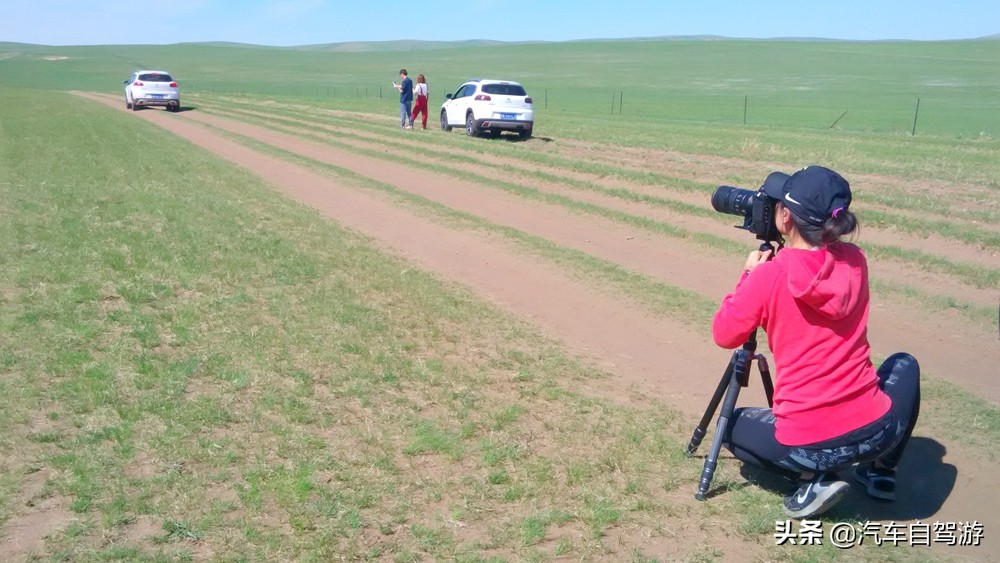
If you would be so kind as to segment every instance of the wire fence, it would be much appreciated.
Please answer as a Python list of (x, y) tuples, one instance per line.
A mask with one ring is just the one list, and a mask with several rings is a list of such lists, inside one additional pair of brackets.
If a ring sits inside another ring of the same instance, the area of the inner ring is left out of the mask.
[[(613, 90), (593, 88), (565, 89), (547, 89), (531, 92), (536, 113), (564, 113), (646, 120), (681, 121), (794, 128), (946, 135), (973, 138), (995, 138), (1000, 136), (1000, 98), (972, 103), (959, 97), (894, 93), (877, 96), (820, 96), (809, 93), (668, 92), (638, 88)], [(314, 85), (262, 87), (258, 85), (244, 88), (237, 84), (225, 87), (203, 86), (186, 83), (187, 91), (220, 94), (320, 100), (361, 100), (390, 106), (398, 102), (399, 93), (391, 85)], [(446, 92), (432, 87), (430, 101), (432, 108), (444, 101)]]

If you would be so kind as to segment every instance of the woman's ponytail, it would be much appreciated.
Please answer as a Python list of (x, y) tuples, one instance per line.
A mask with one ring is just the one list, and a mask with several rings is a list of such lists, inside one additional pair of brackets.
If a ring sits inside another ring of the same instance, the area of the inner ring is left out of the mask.
[(826, 245), (838, 242), (845, 236), (855, 233), (858, 228), (857, 218), (852, 212), (845, 208), (839, 208), (823, 223), (821, 235), (821, 242)]
[(845, 208), (840, 208), (820, 226), (814, 225), (809, 223), (794, 213), (791, 216), (797, 230), (804, 240), (812, 246), (817, 247), (837, 243), (845, 236), (855, 234), (859, 227), (856, 216)]

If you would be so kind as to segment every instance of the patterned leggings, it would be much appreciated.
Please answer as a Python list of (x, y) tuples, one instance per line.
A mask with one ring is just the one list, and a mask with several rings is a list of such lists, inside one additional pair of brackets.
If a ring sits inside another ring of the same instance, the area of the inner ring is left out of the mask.
[(892, 399), (892, 407), (883, 417), (852, 432), (823, 442), (804, 446), (785, 446), (775, 439), (775, 418), (770, 408), (741, 408), (735, 410), (723, 436), (723, 444), (736, 457), (745, 462), (794, 479), (806, 472), (838, 472), (855, 464), (869, 462), (877, 459), (882, 467), (895, 468), (911, 435), (919, 413), (919, 367), (915, 358), (909, 354), (898, 353), (889, 357), (877, 370), (881, 388)]

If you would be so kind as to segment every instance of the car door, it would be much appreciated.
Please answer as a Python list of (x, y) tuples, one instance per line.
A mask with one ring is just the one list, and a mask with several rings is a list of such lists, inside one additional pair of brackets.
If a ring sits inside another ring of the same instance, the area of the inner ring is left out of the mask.
[(127, 104), (131, 104), (133, 101), (132, 84), (136, 78), (136, 74), (133, 74), (124, 82), (125, 86), (125, 97)]
[(453, 95), (451, 100), (447, 103), (446, 107), (447, 119), (449, 124), (455, 126), (464, 126), (465, 122), (465, 114), (471, 100), (471, 95), (475, 92), (476, 84), (463, 84)]

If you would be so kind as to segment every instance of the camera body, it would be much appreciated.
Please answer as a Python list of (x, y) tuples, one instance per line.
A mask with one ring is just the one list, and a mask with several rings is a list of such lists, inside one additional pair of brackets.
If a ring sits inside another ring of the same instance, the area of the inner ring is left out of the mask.
[(712, 206), (718, 212), (741, 216), (744, 218), (744, 224), (735, 226), (749, 231), (765, 243), (776, 242), (781, 246), (784, 242), (775, 222), (775, 207), (778, 201), (770, 197), (761, 189), (755, 191), (729, 186), (719, 186), (712, 196)]

